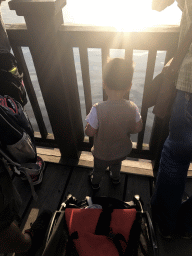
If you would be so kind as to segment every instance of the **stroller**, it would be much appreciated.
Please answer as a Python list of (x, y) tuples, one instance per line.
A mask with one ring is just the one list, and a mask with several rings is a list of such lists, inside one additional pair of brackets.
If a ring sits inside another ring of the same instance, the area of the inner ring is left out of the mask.
[[(33, 186), (39, 184), (42, 180), (44, 165), (43, 160), (37, 157), (35, 141), (33, 128), (27, 115), (23, 108), (27, 102), (27, 97), (23, 81), (23, 74), (19, 72), (19, 69), (15, 57), (9, 52), (4, 53), (0, 53), (0, 159), (3, 163), (6, 170), (14, 177), (15, 175), (19, 176), (23, 180), (28, 180), (30, 185), (33, 197), (38, 199)], [(40, 177), (38, 180), (33, 177)]]
[(42, 256), (62, 256), (75, 255), (84, 256), (88, 255), (95, 256), (119, 255), (140, 256), (156, 256), (158, 255), (156, 239), (151, 219), (148, 212), (143, 211), (143, 205), (140, 199), (139, 195), (135, 195), (131, 202), (124, 202), (114, 198), (106, 197), (86, 197), (85, 200), (78, 202), (76, 198), (69, 194), (66, 201), (62, 203), (60, 209), (54, 213), (47, 232), (46, 239)]

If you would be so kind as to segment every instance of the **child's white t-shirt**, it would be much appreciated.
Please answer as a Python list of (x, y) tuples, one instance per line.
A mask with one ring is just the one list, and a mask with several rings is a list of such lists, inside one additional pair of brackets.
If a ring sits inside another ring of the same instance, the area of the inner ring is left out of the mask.
[[(98, 124), (97, 111), (95, 106), (93, 106), (89, 114), (87, 115), (85, 120), (95, 129), (98, 129)], [(141, 120), (141, 116), (138, 108), (136, 105), (136, 123), (140, 121)]]

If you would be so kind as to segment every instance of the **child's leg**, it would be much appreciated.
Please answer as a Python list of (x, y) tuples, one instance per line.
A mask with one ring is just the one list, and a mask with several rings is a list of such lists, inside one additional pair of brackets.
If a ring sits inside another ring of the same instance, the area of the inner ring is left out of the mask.
[(122, 161), (117, 161), (119, 162), (116, 162), (110, 165), (110, 167), (111, 177), (113, 181), (119, 181), (120, 179), (120, 175), (121, 165)]
[(101, 181), (103, 175), (105, 171), (108, 166), (108, 162), (104, 161), (106, 160), (102, 160), (95, 158), (94, 159), (94, 168), (92, 174), (92, 176), (91, 180), (92, 184), (99, 184)]

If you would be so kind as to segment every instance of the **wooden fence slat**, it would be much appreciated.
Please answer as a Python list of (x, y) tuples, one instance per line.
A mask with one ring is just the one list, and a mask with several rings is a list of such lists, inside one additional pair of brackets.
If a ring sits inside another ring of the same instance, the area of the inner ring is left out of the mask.
[(89, 64), (87, 48), (83, 47), (80, 47), (79, 50), (81, 66), (82, 76), (84, 91), (85, 100), (86, 110), (86, 114), (88, 114), (92, 106), (91, 88), (90, 79), (89, 68)]
[[(125, 60), (129, 61), (127, 62), (132, 62), (133, 60), (133, 49), (130, 44), (127, 43), (126, 45), (125, 52)], [(125, 99), (129, 100), (129, 96), (130, 92), (129, 92), (127, 93), (126, 93), (124, 97)]]
[(133, 49), (130, 45), (128, 49), (126, 46), (125, 53), (125, 60), (132, 62), (133, 56)]
[[(103, 73), (103, 69), (107, 62), (107, 60), (109, 56), (109, 49), (105, 47), (104, 46), (101, 50), (102, 58), (102, 75)], [(106, 101), (107, 99), (107, 95), (104, 89), (103, 90), (103, 100)], [(102, 82), (103, 80), (103, 75), (102, 77)]]
[(152, 82), (154, 70), (156, 57), (157, 51), (158, 50), (150, 50), (148, 54), (147, 68), (146, 73), (145, 81), (144, 86), (143, 98), (142, 103), (141, 114), (143, 122), (143, 127), (142, 131), (138, 134), (138, 141), (137, 148), (138, 150), (142, 150), (142, 146), (143, 142), (145, 129), (147, 117), (148, 108), (147, 107), (147, 99), (145, 95), (146, 91), (151, 83)]
[[(85, 101), (86, 113), (87, 114), (89, 113), (92, 106), (92, 100), (91, 87), (90, 80), (89, 67), (88, 52), (86, 47), (80, 47), (79, 49), (80, 59), (82, 75), (83, 84), (84, 92)], [(89, 147), (91, 148), (93, 144), (93, 138), (91, 137), (89, 137)]]
[(33, 84), (32, 84), (28, 69), (22, 52), (21, 47), (16, 47), (13, 45), (12, 44), (12, 49), (20, 67), (22, 67), (24, 74), (23, 80), (24, 80), (26, 90), (32, 107), (39, 129), (40, 132), (43, 139), (45, 139), (46, 138), (48, 134), (43, 118), (39, 104), (34, 90)]

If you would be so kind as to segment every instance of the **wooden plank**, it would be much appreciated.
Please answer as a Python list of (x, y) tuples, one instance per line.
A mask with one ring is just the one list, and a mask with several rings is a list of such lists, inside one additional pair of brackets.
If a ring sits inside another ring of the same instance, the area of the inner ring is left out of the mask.
[[(76, 32), (96, 32), (97, 35), (100, 32), (104, 32), (105, 34), (108, 32), (118, 33), (121, 34), (122, 32), (122, 31), (118, 31), (115, 27), (107, 26), (93, 26), (87, 25), (89, 26), (83, 25), (78, 25), (76, 24), (72, 26), (70, 25), (68, 25), (62, 26), (61, 31)], [(180, 29), (179, 25), (166, 25), (164, 26), (160, 25), (162, 26), (149, 27), (144, 30), (143, 30), (138, 33), (139, 32), (134, 32), (138, 37), (140, 32), (141, 34), (148, 33), (175, 33), (179, 34), (179, 29)], [(127, 35), (127, 34), (131, 34), (133, 32), (128, 31), (124, 31), (123, 33)], [(16, 26), (12, 26), (12, 29), (16, 28), (14, 27)], [(16, 24), (12, 24), (10, 25), (14, 25)], [(16, 25), (18, 25), (17, 23)]]
[[(53, 212), (59, 208), (60, 204), (60, 200), (62, 196), (64, 190), (70, 173), (70, 168), (57, 164), (52, 164), (48, 163), (44, 175), (42, 183), (34, 187), (38, 196), (38, 200), (36, 201), (32, 200), (31, 204), (29, 205), (27, 210), (23, 218), (23, 220), (21, 226), (21, 230), (25, 230), (29, 228), (30, 228), (30, 223), (33, 223), (36, 219), (40, 212), (41, 213), (44, 209), (48, 209)], [(22, 197), (25, 197), (26, 193), (25, 189), (24, 191), (25, 186), (22, 187), (23, 183), (20, 188), (20, 192), (25, 192), (23, 193), (25, 194), (21, 193)], [(42, 248), (37, 252), (36, 256), (40, 256), (42, 253)], [(20, 253), (15, 255), (20, 256)], [(29, 183), (28, 185), (28, 190), (29, 188)]]
[(134, 198), (132, 197), (137, 194), (141, 196), (141, 200), (143, 201), (144, 205), (144, 210), (148, 211), (150, 214), (150, 197), (151, 199), (150, 190), (150, 179), (149, 177), (136, 175), (128, 174), (127, 188), (126, 190), (125, 201), (130, 201)]
[[(61, 25), (60, 30), (60, 34), (63, 38), (63, 40), (69, 39), (71, 47), (78, 47), (81, 45), (92, 48), (96, 47), (97, 48), (102, 48), (102, 44), (110, 47), (112, 44), (114, 49), (120, 49), (124, 45), (119, 42), (117, 42), (116, 38), (121, 35), (122, 32), (106, 27), (100, 27), (98, 28), (90, 26), (89, 28), (84, 26), (71, 26)], [(169, 27), (166, 29), (160, 27), (159, 29), (157, 28), (140, 32), (125, 32), (122, 34), (126, 37), (129, 37), (133, 48), (135, 49), (144, 50), (152, 49), (163, 50), (169, 50), (171, 44), (173, 48), (177, 45), (179, 33), (178, 27)], [(116, 40), (116, 45), (113, 44)]]
[(27, 29), (26, 24), (7, 24), (5, 25), (11, 45), (18, 46), (29, 46), (30, 39), (30, 35)]
[(82, 76), (84, 91), (85, 100), (86, 110), (86, 114), (88, 114), (89, 113), (92, 106), (91, 88), (90, 82), (89, 67), (88, 55), (87, 48), (83, 47), (80, 47), (79, 50), (81, 66)]
[(118, 199), (123, 200), (124, 189), (125, 179), (126, 175), (122, 173), (121, 176), (121, 184), (116, 186), (113, 185), (109, 177), (109, 173), (110, 172), (106, 171), (100, 184), (100, 189), (97, 191), (93, 191), (88, 177), (89, 174), (92, 170), (92, 168), (76, 167), (75, 167), (71, 176), (70, 180), (63, 198), (63, 202), (65, 200), (67, 195), (71, 194), (77, 198), (77, 200), (81, 200), (85, 199), (86, 196), (106, 196), (113, 197)]
[(47, 166), (46, 171), (45, 171), (42, 183), (38, 186), (36, 186), (36, 192), (38, 196), (38, 200), (36, 201), (32, 200), (32, 201), (22, 223), (21, 228), (25, 230), (26, 229), (30, 227), (30, 223), (35, 221), (37, 215), (45, 209), (50, 209), (48, 210), (55, 211), (60, 205), (60, 201), (68, 179), (70, 172), (70, 167), (63, 166), (59, 164), (53, 164), (49, 163)]
[(91, 171), (92, 170), (91, 168), (75, 167), (73, 170), (72, 174), (71, 176), (62, 201), (66, 201), (65, 200), (68, 194), (71, 194), (77, 198), (77, 200), (81, 200), (85, 199), (86, 196), (92, 196), (93, 192), (88, 179), (88, 175)]
[(39, 12), (40, 9), (41, 11), (41, 16), (51, 17), (59, 13), (66, 4), (66, 0), (52, 1), (46, 1), (32, 0), (34, 1), (28, 0), (24, 0), (26, 1), (20, 0), (22, 1), (10, 2), (9, 5), (10, 10), (15, 10), (17, 14), (17, 15), (21, 16), (33, 14), (33, 16), (38, 16)]
[(157, 231), (155, 228), (157, 238), (157, 242), (158, 246), (159, 256), (191, 256), (192, 254), (192, 244), (190, 239), (182, 239), (178, 238), (170, 239), (165, 239), (161, 237), (161, 235)]
[(95, 193), (95, 196), (105, 196), (115, 198), (121, 200), (123, 200), (124, 192), (124, 188), (125, 184), (126, 176), (123, 172), (122, 174), (121, 172), (120, 183), (119, 185), (113, 185), (112, 181), (111, 180), (109, 175), (109, 171), (106, 171), (101, 182), (100, 187), (100, 191), (99, 189), (97, 193)]
[[(48, 165), (44, 174), (43, 180), (41, 185), (37, 187), (36, 191), (38, 195), (38, 200), (36, 201), (32, 201), (28, 210), (24, 218), (22, 223), (21, 228), (23, 231), (29, 228), (30, 228), (30, 223), (33, 223), (37, 217), (44, 209), (48, 209), (52, 211), (53, 212), (59, 208), (60, 206), (60, 201), (61, 199), (67, 183), (71, 168), (57, 164), (48, 164)], [(36, 254), (36, 256), (41, 256), (42, 254), (42, 249), (44, 248), (40, 248)], [(17, 254), (17, 256), (20, 256), (20, 254)]]

